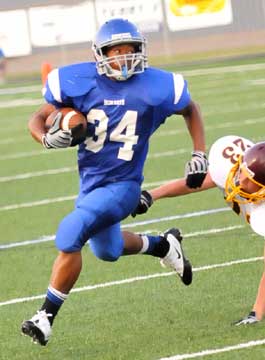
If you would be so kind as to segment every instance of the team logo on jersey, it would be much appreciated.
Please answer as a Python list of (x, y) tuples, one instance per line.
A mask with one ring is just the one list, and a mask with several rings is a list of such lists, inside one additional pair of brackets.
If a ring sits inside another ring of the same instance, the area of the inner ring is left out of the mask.
[(125, 103), (125, 99), (116, 99), (114, 100), (104, 99), (104, 105), (123, 105), (124, 107)]

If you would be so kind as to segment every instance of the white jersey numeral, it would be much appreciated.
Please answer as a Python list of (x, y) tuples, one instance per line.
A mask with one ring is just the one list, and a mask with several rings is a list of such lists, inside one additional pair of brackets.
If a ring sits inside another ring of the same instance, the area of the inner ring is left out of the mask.
[(88, 123), (96, 124), (95, 125), (95, 135), (92, 137), (87, 138), (85, 142), (86, 146), (87, 149), (95, 153), (99, 152), (103, 147), (106, 138), (107, 132), (108, 121), (109, 119), (103, 110), (99, 109), (91, 109), (87, 115), (87, 119)]
[(139, 136), (135, 135), (136, 127), (137, 115), (137, 111), (127, 111), (123, 117), (117, 127), (111, 132), (110, 137), (110, 141), (123, 142), (124, 144), (119, 150), (118, 154), (118, 158), (128, 161), (132, 160), (133, 154), (133, 145), (137, 144)]
[[(125, 143), (120, 147), (117, 158), (127, 161), (129, 161), (132, 159), (134, 151), (133, 150), (133, 145), (137, 144), (139, 136), (135, 135), (137, 118), (137, 112), (129, 110), (126, 112), (117, 126), (110, 134), (110, 141), (119, 142)], [(107, 135), (107, 130), (109, 118), (103, 110), (99, 109), (91, 109), (87, 115), (87, 122), (95, 125), (95, 135), (86, 139), (85, 143), (87, 149), (95, 153), (99, 152), (103, 148)]]

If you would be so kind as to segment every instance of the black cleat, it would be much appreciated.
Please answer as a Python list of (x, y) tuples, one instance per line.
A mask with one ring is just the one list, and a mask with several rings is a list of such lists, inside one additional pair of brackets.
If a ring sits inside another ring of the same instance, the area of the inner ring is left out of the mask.
[(175, 228), (172, 228), (164, 233), (163, 235), (170, 245), (169, 250), (167, 254), (161, 261), (162, 266), (169, 267), (175, 270), (180, 277), (182, 281), (185, 285), (190, 285), (192, 282), (192, 266), (188, 259), (186, 259), (181, 245), (182, 239), (183, 239), (180, 230)]

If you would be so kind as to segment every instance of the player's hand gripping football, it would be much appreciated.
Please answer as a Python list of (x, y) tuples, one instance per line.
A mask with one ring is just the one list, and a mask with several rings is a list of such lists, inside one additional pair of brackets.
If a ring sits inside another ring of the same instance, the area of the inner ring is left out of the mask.
[(193, 151), (191, 160), (187, 162), (185, 169), (185, 171), (186, 185), (190, 188), (197, 188), (201, 186), (204, 180), (207, 173), (208, 167), (208, 162), (207, 157), (205, 153), (201, 151)]
[(43, 146), (48, 149), (65, 148), (71, 146), (72, 139), (72, 135), (70, 129), (69, 131), (63, 130), (60, 128), (60, 124), (63, 114), (59, 111), (58, 113), (54, 119), (54, 121), (48, 132), (44, 135), (43, 134), (42, 140)]
[(132, 213), (131, 215), (134, 217), (138, 214), (142, 214), (146, 213), (153, 203), (153, 200), (151, 195), (148, 191), (144, 190), (141, 192), (141, 196), (138, 204), (136, 208)]

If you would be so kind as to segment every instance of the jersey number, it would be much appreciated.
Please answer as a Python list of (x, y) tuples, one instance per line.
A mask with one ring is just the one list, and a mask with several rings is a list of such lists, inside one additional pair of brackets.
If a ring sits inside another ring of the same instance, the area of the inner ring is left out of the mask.
[(232, 164), (234, 164), (238, 161), (240, 154), (241, 153), (246, 151), (246, 149), (250, 147), (250, 145), (244, 143), (243, 139), (239, 138), (233, 141), (233, 145), (232, 146), (228, 146), (224, 149), (222, 153), (223, 157), (230, 160)]
[[(119, 150), (117, 158), (127, 161), (129, 161), (132, 159), (134, 151), (133, 150), (133, 145), (137, 144), (139, 136), (135, 135), (137, 118), (137, 112), (129, 110), (126, 112), (117, 126), (110, 134), (110, 141), (118, 142), (122, 142), (123, 146)], [(87, 121), (90, 123), (95, 125), (95, 137), (87, 138), (85, 142), (87, 149), (95, 153), (99, 152), (103, 148), (107, 135), (107, 130), (109, 118), (103, 110), (99, 109), (91, 109), (87, 115)]]

